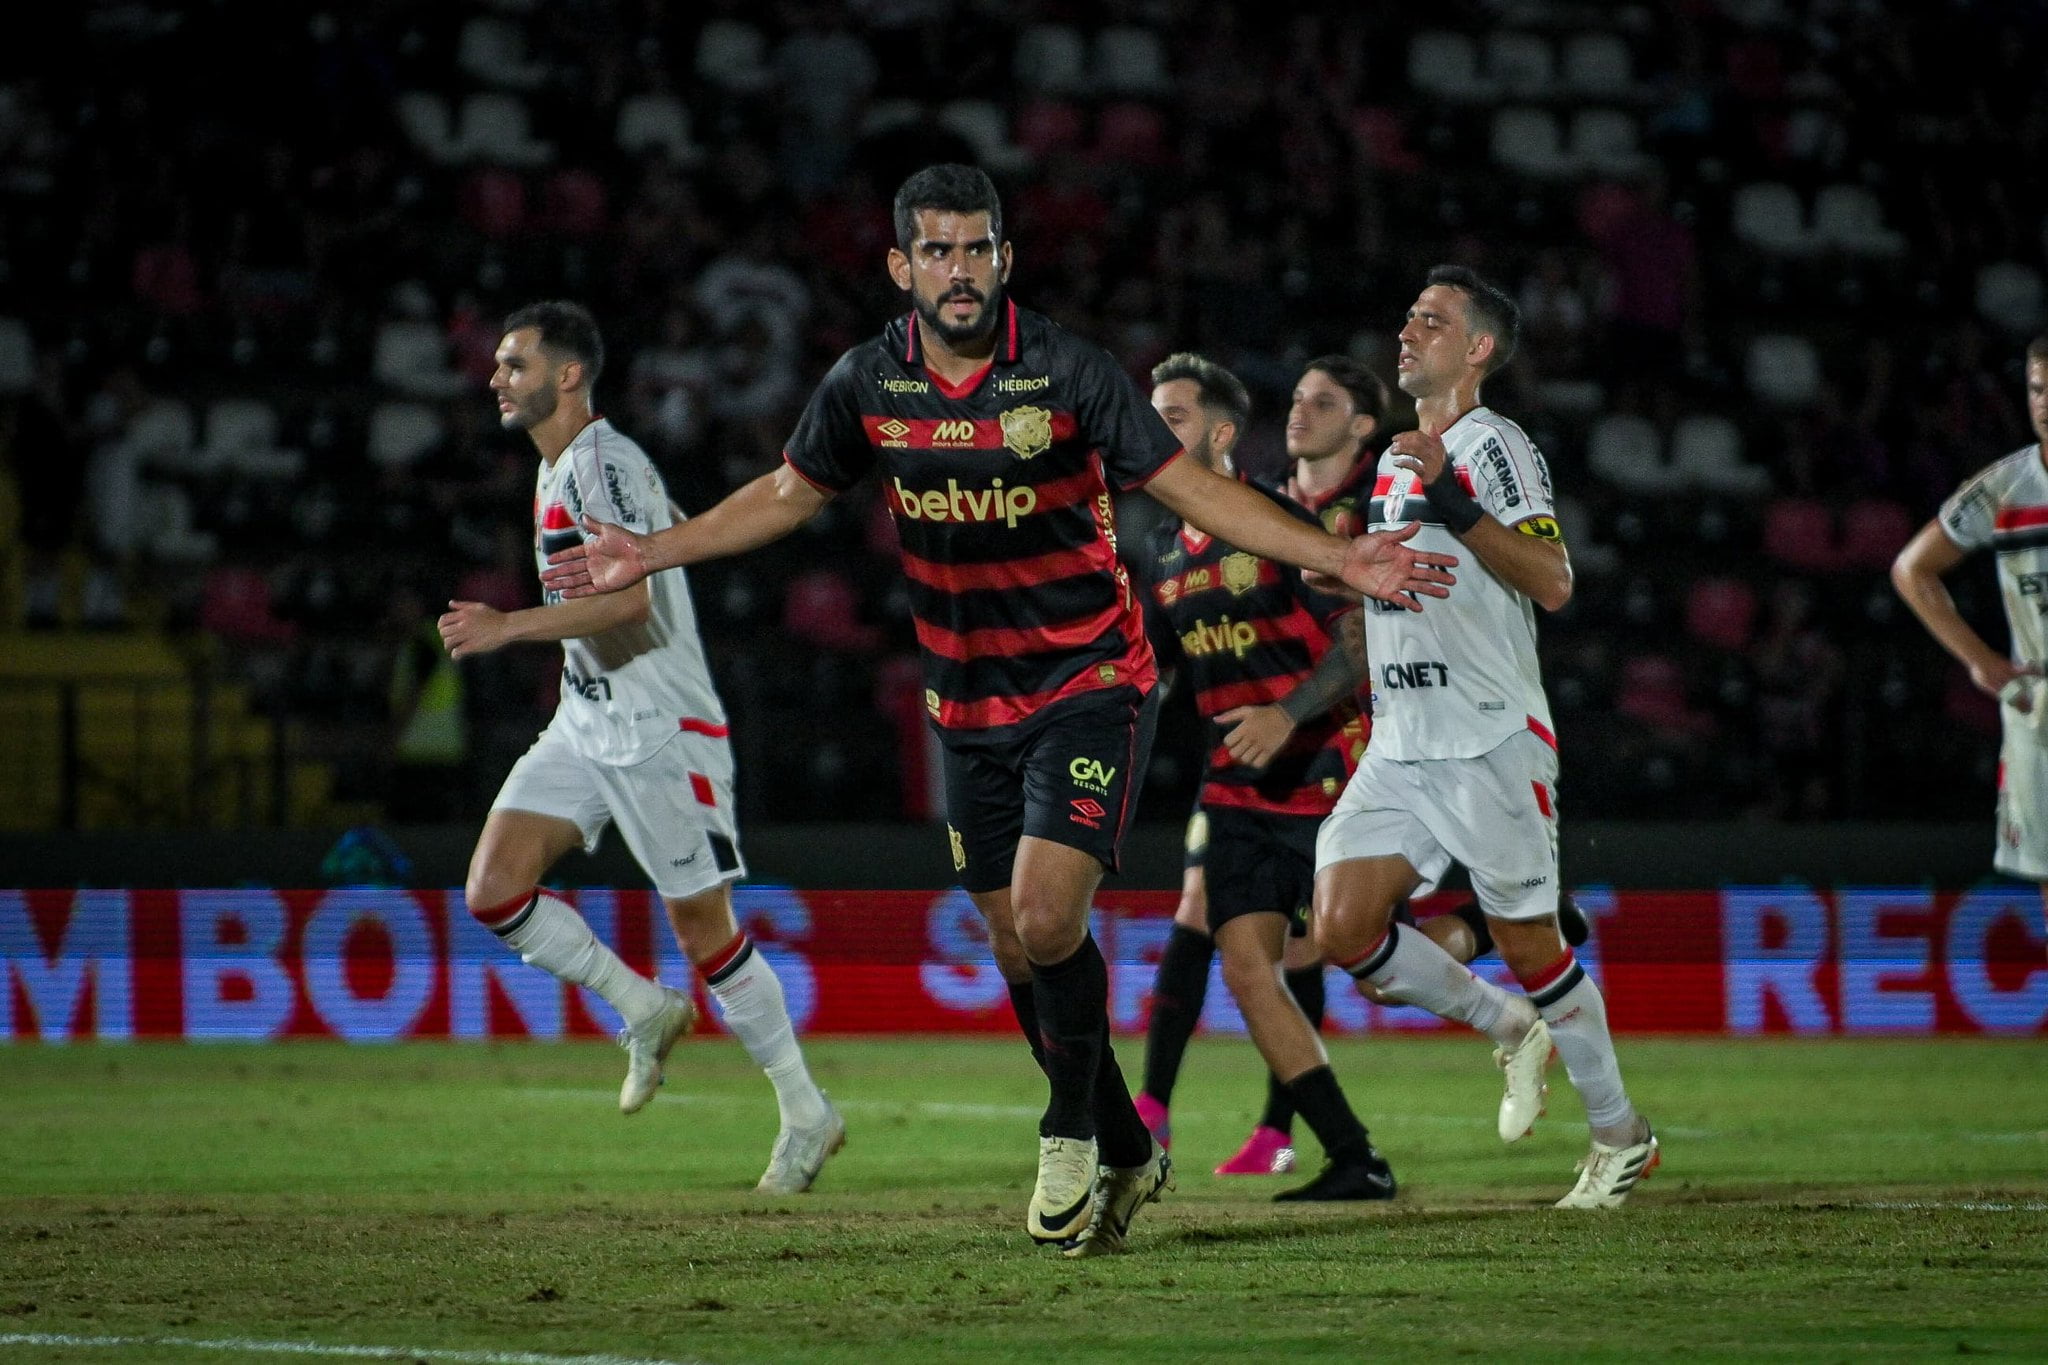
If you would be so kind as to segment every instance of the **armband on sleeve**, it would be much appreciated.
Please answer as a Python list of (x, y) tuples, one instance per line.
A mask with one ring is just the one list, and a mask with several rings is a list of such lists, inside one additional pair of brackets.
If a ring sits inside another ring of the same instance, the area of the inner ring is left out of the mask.
[(1517, 523), (1513, 529), (1525, 535), (1551, 542), (1562, 542), (1562, 530), (1555, 518), (1547, 515), (1537, 515), (1525, 519)]

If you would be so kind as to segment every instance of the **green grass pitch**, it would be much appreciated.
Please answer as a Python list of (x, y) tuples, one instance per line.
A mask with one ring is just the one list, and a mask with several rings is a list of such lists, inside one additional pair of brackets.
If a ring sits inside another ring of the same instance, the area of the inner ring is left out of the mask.
[[(1210, 1176), (1251, 1124), (1261, 1092), (1256, 1055), (1241, 1041), (1198, 1040), (1174, 1108), (1180, 1188), (1137, 1220), (1129, 1255), (1077, 1264), (1033, 1248), (1021, 1231), (1043, 1086), (1016, 1040), (811, 1040), (809, 1054), (849, 1121), (850, 1143), (808, 1196), (772, 1199), (752, 1194), (775, 1128), (768, 1086), (728, 1039), (680, 1047), (659, 1102), (630, 1120), (614, 1110), (623, 1057), (603, 1045), (22, 1046), (0, 1052), (0, 1361), (223, 1362), (328, 1357), (512, 1362), (585, 1354), (684, 1362), (1192, 1361), (1502, 1358), (1844, 1360), (2048, 1356), (2048, 1045), (2039, 1040), (1823, 1041), (1621, 1040), (1625, 1074), (1665, 1142), (1665, 1167), (1617, 1213), (1554, 1212), (1585, 1143), (1582, 1112), (1557, 1071), (1550, 1117), (1512, 1149), (1493, 1136), (1497, 1080), (1481, 1041), (1393, 1037), (1333, 1044), (1337, 1071), (1403, 1183), (1391, 1206), (1273, 1206), (1284, 1179)], [(1119, 1050), (1134, 1076), (1141, 1047), (1126, 1039)]]

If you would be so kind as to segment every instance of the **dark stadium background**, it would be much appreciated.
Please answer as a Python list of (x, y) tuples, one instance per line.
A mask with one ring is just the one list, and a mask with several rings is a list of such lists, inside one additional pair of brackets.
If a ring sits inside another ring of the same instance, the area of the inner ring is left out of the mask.
[[(2043, 321), (2048, 98), (2040, 4), (1470, 3), (1423, 7), (879, 0), (851, 4), (499, 3), (290, 6), (87, 2), (42, 12), (43, 38), (0, 54), (0, 753), (3, 884), (295, 884), (376, 868), (376, 840), (320, 870), (344, 828), (388, 829), (424, 885), (450, 885), (497, 783), (552, 707), (556, 655), (533, 647), (466, 664), (461, 761), (402, 763), (394, 738), (442, 601), (532, 602), (530, 446), (499, 431), (483, 385), (503, 314), (530, 299), (568, 295), (594, 308), (612, 349), (600, 405), (652, 453), (689, 511), (767, 468), (824, 367), (900, 306), (881, 269), (895, 182), (930, 160), (975, 160), (1004, 190), (1018, 298), (1110, 348), (1137, 380), (1170, 349), (1202, 349), (1251, 383), (1258, 409), (1246, 462), (1276, 469), (1284, 398), (1307, 357), (1349, 349), (1391, 377), (1392, 332), (1429, 265), (1456, 260), (1503, 281), (1527, 310), (1525, 351), (1485, 396), (1528, 428), (1549, 456), (1580, 581), (1573, 604), (1540, 627), (1563, 756), (1567, 872), (1698, 887), (1788, 874), (1969, 882), (1988, 870), (1997, 714), (1906, 614), (1884, 580), (1891, 555), (1965, 474), (2025, 442), (2019, 352)], [(885, 516), (866, 489), (774, 549), (691, 571), (699, 614), (739, 743), (744, 820), (758, 868), (905, 886), (937, 873), (914, 647)], [(1198, 751), (1186, 716), (1168, 722), (1143, 800), (1142, 864), (1167, 877)], [(1955, 581), (1966, 615), (2000, 639), (1996, 588), (1980, 563)], [(591, 874), (639, 884), (620, 859)]]

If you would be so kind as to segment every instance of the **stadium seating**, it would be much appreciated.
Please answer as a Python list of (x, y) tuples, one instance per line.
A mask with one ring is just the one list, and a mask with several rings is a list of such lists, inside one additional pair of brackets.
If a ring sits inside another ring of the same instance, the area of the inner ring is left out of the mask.
[(1172, 91), (1172, 79), (1167, 67), (1164, 43), (1154, 29), (1129, 25), (1115, 25), (1103, 29), (1096, 37), (1090, 65), (1092, 84), (1101, 91), (1115, 95), (1159, 97)]
[(690, 113), (682, 100), (668, 93), (641, 93), (629, 96), (621, 102), (615, 129), (615, 140), (619, 148), (631, 156), (650, 151), (659, 151), (670, 164), (679, 167), (695, 166), (701, 159), (704, 151), (692, 139)]
[(1751, 641), (1758, 605), (1755, 591), (1742, 580), (1722, 577), (1698, 580), (1688, 589), (1685, 608), (1685, 632), (1694, 639), (1724, 650), (1739, 652), (1747, 648)]
[(1019, 85), (1028, 91), (1057, 95), (1080, 94), (1087, 88), (1089, 77), (1086, 47), (1080, 32), (1067, 24), (1033, 24), (1019, 35), (1013, 59), (1013, 73)]
[(1540, 99), (1550, 94), (1555, 82), (1555, 55), (1549, 41), (1539, 34), (1500, 29), (1487, 35), (1485, 46), (1486, 75), (1506, 97), (1519, 100)]
[(380, 404), (372, 411), (368, 431), (366, 453), (373, 464), (389, 469), (411, 464), (439, 443), (444, 433), (444, 423), (434, 409), (425, 403), (389, 401)]
[(1780, 334), (1758, 336), (1750, 343), (1744, 371), (1750, 392), (1768, 404), (1789, 408), (1804, 407), (1812, 403), (1818, 392), (1821, 376), (1818, 354), (1811, 341), (1801, 336)]
[(33, 343), (27, 326), (20, 318), (0, 316), (0, 395), (18, 394), (27, 390), (35, 381), (35, 355)]
[(1637, 93), (1633, 73), (1633, 59), (1626, 41), (1616, 34), (1605, 32), (1580, 32), (1566, 40), (1562, 65), (1562, 85), (1575, 96), (1596, 100), (1617, 100), (1631, 98)]
[(763, 91), (772, 83), (773, 74), (767, 63), (767, 40), (761, 29), (752, 24), (732, 19), (716, 19), (704, 25), (699, 35), (692, 64), (697, 79), (730, 94), (747, 95)]
[(2038, 269), (2016, 261), (2007, 260), (1985, 266), (1978, 272), (1975, 290), (1975, 304), (1979, 315), (2013, 337), (2023, 337), (2042, 326), (2044, 311), (2044, 287), (2042, 274)]
[(1452, 31), (1422, 31), (1410, 41), (1407, 72), (1409, 84), (1416, 90), (1434, 97), (1462, 101), (1491, 100), (1497, 92), (1492, 82), (1480, 73), (1478, 49), (1469, 35)]

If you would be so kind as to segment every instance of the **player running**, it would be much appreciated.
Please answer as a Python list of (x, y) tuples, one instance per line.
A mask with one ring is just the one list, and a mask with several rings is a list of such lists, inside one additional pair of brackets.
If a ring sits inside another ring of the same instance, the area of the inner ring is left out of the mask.
[[(1421, 617), (1366, 608), (1367, 641), (1376, 683), (1373, 742), (1319, 836), (1315, 921), (1318, 941), (1334, 963), (1389, 996), (1467, 1023), (1497, 1041), (1508, 1076), (1499, 1125), (1503, 1139), (1519, 1138), (1540, 1108), (1542, 1076), (1554, 1045), (1586, 1106), (1593, 1142), (1577, 1183), (1558, 1207), (1616, 1207), (1659, 1160), (1658, 1142), (1624, 1090), (1600, 992), (1561, 938), (1557, 920), (1556, 749), (1537, 661), (1534, 604), (1555, 611), (1572, 595), (1572, 570), (1554, 518), (1548, 467), (1520, 427), (1480, 404), (1480, 384), (1514, 354), (1520, 316), (1512, 299), (1468, 269), (1446, 266), (1432, 270), (1400, 333), (1399, 385), (1416, 400), (1420, 429), (1396, 436), (1379, 462), (1368, 524), (1381, 527), (1421, 518), (1424, 542), (1440, 550), (1462, 545), (1480, 561), (1442, 605)], [(1524, 1000), (1481, 981), (1424, 935), (1393, 923), (1395, 905), (1436, 885), (1454, 858), (1466, 865), (1498, 951), (1528, 992)]]
[[(516, 643), (561, 642), (564, 664), (557, 712), (530, 750), (513, 766), (486, 821), (468, 869), (468, 910), (530, 963), (594, 991), (619, 1011), (629, 1062), (619, 1101), (621, 1113), (634, 1114), (652, 1099), (673, 1045), (696, 1021), (691, 995), (638, 975), (601, 942), (570, 904), (537, 884), (547, 869), (572, 848), (594, 849), (610, 822), (654, 882), (678, 942), (719, 1002), (724, 1022), (774, 1084), (781, 1125), (758, 1190), (776, 1195), (804, 1192), (845, 1140), (844, 1122), (807, 1071), (776, 975), (734, 920), (729, 887), (745, 873), (737, 842), (733, 796), (734, 767), (724, 710), (710, 680), (685, 576), (678, 571), (655, 574), (619, 593), (570, 601), (549, 589), (542, 607), (505, 613), (478, 602), (452, 601), (438, 628), (452, 658), (463, 659)], [(535, 497), (536, 563), (579, 540), (578, 520), (593, 518), (651, 533), (680, 523), (657, 471), (641, 449), (593, 411), (593, 390), (603, 366), (603, 343), (591, 314), (574, 303), (544, 301), (509, 316), (490, 383), (504, 429), (526, 431), (541, 455)]]
[(1258, 494), (1179, 456), (1179, 444), (1106, 354), (1004, 296), (1013, 258), (994, 187), (979, 169), (943, 164), (916, 173), (898, 189), (888, 271), (913, 310), (840, 359), (812, 397), (775, 471), (747, 484), (700, 517), (650, 534), (590, 521), (591, 539), (557, 558), (546, 581), (571, 595), (621, 589), (659, 568), (743, 552), (788, 535), (873, 471), (896, 521), (925, 668), (927, 709), (942, 744), (950, 840), (961, 881), (985, 919), (1023, 1031), (1049, 1081), (1036, 1182), (1025, 1220), (1031, 1238), (1082, 1256), (1121, 1249), (1131, 1216), (1170, 1183), (1170, 1162), (1138, 1118), (1109, 1044), (1106, 963), (1088, 930), (1087, 913), (1104, 869), (1113, 869), (1149, 745), (1156, 673), (1134, 589), (1115, 554), (1112, 488), (1145, 488), (1187, 521), (1264, 556), (1311, 568), (1406, 610), (1449, 590), (1454, 555), (1409, 551), (1412, 528), (1345, 541), (1296, 521)]
[[(1336, 534), (1353, 535), (1364, 523), (1375, 472), (1368, 445), (1385, 422), (1390, 400), (1382, 382), (1354, 358), (1336, 353), (1309, 361), (1292, 392), (1284, 439), (1293, 464), (1284, 485), (1285, 495)], [(1205, 865), (1213, 834), (1212, 821), (1199, 803), (1189, 823), (1182, 899), (1157, 971), (1148, 1026), (1143, 1088), (1136, 1098), (1140, 1114), (1163, 1145), (1171, 1142), (1170, 1104), (1182, 1060), (1201, 1016), (1216, 948), (1212, 935)], [(1169, 361), (1154, 372), (1154, 405), (1191, 451), (1203, 440), (1218, 448), (1225, 465), (1248, 416), (1249, 396), (1227, 371), (1217, 370), (1198, 398), (1185, 392), (1196, 380)], [(1291, 1129), (1296, 1109), (1289, 1087), (1269, 1071), (1265, 1109), (1239, 1150), (1214, 1168), (1217, 1175), (1283, 1174), (1293, 1170), (1296, 1158)], [(1291, 923), (1283, 960), (1285, 984), (1311, 1029), (1319, 1029), (1325, 1012), (1324, 962), (1310, 937), (1305, 913)], [(1419, 928), (1461, 963), (1486, 954), (1493, 946), (1480, 910), (1469, 900), (1452, 911), (1422, 919)], [(1271, 733), (1291, 723), (1286, 712), (1268, 705), (1249, 709), (1233, 723), (1244, 733), (1234, 742), (1251, 743), (1256, 732)], [(1559, 917), (1567, 943), (1576, 946), (1587, 937), (1587, 923), (1568, 897), (1560, 894)], [(1413, 926), (1417, 922), (1404, 901), (1395, 911), (1397, 922)], [(1366, 985), (1364, 993), (1379, 1004), (1402, 1004)], [(1370, 738), (1370, 716), (1363, 716), (1355, 743)], [(1319, 803), (1322, 814), (1334, 805), (1334, 792)], [(1347, 780), (1355, 758), (1337, 776)], [(1539, 1078), (1536, 1093), (1538, 1111), (1543, 1097)]]

